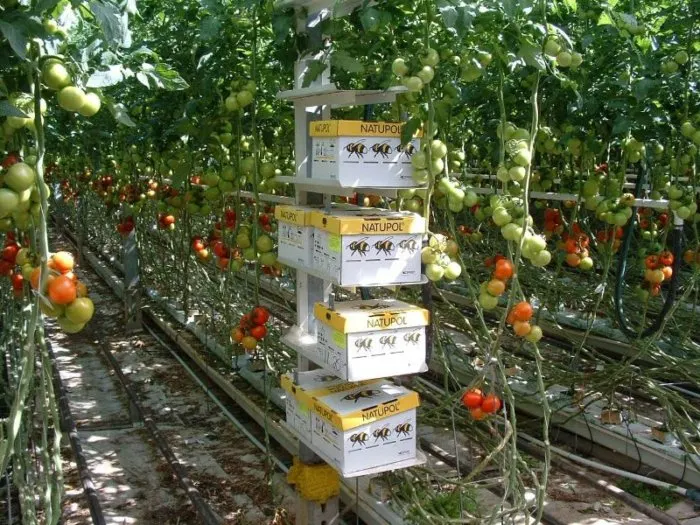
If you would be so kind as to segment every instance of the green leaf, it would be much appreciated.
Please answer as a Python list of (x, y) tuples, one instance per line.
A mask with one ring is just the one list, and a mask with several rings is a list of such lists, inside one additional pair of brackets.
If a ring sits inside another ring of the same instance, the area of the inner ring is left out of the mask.
[(284, 12), (275, 12), (272, 17), (272, 26), (275, 37), (275, 42), (279, 43), (283, 42), (294, 28), (296, 21), (296, 16), (293, 10), (291, 10)]
[(363, 73), (365, 69), (363, 64), (358, 60), (342, 50), (332, 52), (331, 57), (331, 65), (338, 68), (346, 71), (350, 73), (354, 73), (359, 74)]
[(531, 42), (523, 38), (519, 49), (518, 54), (525, 62), (529, 66), (533, 67), (541, 71), (546, 71), (546, 62), (543, 54), (541, 48), (535, 45)]
[(563, 0), (564, 4), (568, 7), (568, 9), (574, 12), (576, 12), (578, 8), (577, 1), (578, 0)]
[(11, 117), (9, 116), (24, 118), (30, 117), (22, 111), (7, 100), (0, 100), (0, 117)]
[(619, 135), (627, 133), (631, 128), (631, 122), (626, 116), (620, 115), (615, 120), (612, 131), (612, 135)]
[(158, 63), (153, 71), (147, 72), (151, 77), (158, 80), (161, 88), (170, 91), (177, 91), (187, 89), (189, 85), (179, 74), (178, 72), (165, 63)]
[(201, 21), (200, 28), (200, 39), (205, 41), (213, 39), (218, 36), (221, 26), (221, 21), (215, 16), (208, 16)]
[(437, 0), (437, 7), (442, 17), (445, 27), (451, 32), (461, 37), (465, 36), (472, 26), (472, 22), (476, 15), (476, 11), (473, 4), (469, 4), (462, 0)]
[(128, 17), (125, 13), (123, 16), (118, 7), (111, 2), (98, 0), (91, 0), (89, 3), (90, 9), (98, 22), (107, 41), (111, 45), (125, 47), (129, 47), (131, 42), (131, 36), (128, 27)]
[(403, 125), (401, 133), (401, 142), (403, 146), (411, 142), (412, 139), (416, 133), (421, 127), (422, 123), (421, 119), (417, 117), (413, 117)]
[(304, 75), (302, 86), (304, 88), (309, 87), (313, 81), (317, 79), (325, 70), (327, 68), (327, 64), (320, 60), (312, 60), (308, 62), (308, 66), (307, 70)]
[(392, 17), (388, 12), (382, 11), (374, 7), (368, 7), (362, 11), (360, 15), (360, 20), (365, 31), (372, 32), (384, 26), (391, 21)]
[(0, 20), (0, 31), (7, 40), (15, 53), (22, 59), (26, 59), (26, 48), (29, 40), (25, 27), (15, 23), (9, 23), (3, 20)]
[(41, 14), (46, 11), (52, 10), (59, 2), (61, 0), (38, 0), (35, 5), (33, 11), (34, 13)]
[(597, 25), (614, 25), (614, 22), (606, 12), (603, 12), (599, 17)]
[(97, 71), (90, 76), (86, 84), (86, 87), (93, 88), (101, 88), (115, 85), (121, 82), (133, 74), (128, 68), (125, 68), (121, 65), (109, 66), (109, 69), (102, 71)]
[(126, 108), (123, 104), (113, 102), (112, 100), (108, 99), (107, 107), (117, 122), (124, 125), (128, 127), (136, 127), (136, 125), (130, 117)]

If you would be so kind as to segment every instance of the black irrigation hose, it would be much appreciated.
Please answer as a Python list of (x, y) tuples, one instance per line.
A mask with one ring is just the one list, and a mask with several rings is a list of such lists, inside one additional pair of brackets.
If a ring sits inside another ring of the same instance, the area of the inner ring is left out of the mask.
[(101, 343), (100, 348), (112, 367), (144, 424), (154, 441), (178, 479), (179, 483), (186, 492), (202, 521), (206, 525), (220, 525), (223, 521), (216, 514), (194, 485), (185, 467), (179, 461), (165, 439), (161, 434), (152, 418), (147, 415), (129, 381), (124, 375), (118, 362), (105, 343)]
[[(615, 313), (619, 327), (625, 335), (631, 338), (642, 337), (648, 337), (656, 333), (661, 327), (676, 300), (680, 267), (680, 262), (682, 255), (682, 242), (683, 224), (674, 224), (672, 235), (672, 251), (674, 258), (672, 269), (673, 270), (668, 292), (662, 309), (652, 324), (640, 333), (633, 330), (629, 327), (623, 311), (622, 298), (627, 265), (627, 259), (637, 219), (636, 214), (637, 208), (635, 205), (632, 209), (632, 216), (624, 232), (622, 244), (619, 254), (615, 291), (614, 295)], [(641, 164), (635, 187), (634, 197), (638, 198), (643, 183), (646, 178), (646, 164)]]
[(59, 407), (60, 425), (63, 432), (67, 432), (70, 440), (72, 450), (75, 457), (84, 494), (87, 500), (93, 525), (106, 525), (98, 494), (92, 479), (75, 422), (73, 418), (65, 389), (61, 379), (54, 352), (46, 331), (45, 340), (50, 361), (52, 365), (52, 378), (54, 390), (59, 397)]

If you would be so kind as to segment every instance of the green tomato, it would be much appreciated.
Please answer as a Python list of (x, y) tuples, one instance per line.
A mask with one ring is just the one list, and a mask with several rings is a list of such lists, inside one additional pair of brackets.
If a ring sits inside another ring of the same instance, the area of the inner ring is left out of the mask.
[(447, 146), (441, 141), (436, 139), (431, 142), (431, 154), (433, 158), (437, 158), (442, 159), (447, 155)]
[(78, 113), (86, 117), (91, 117), (95, 115), (100, 110), (101, 106), (101, 99), (96, 93), (90, 92), (84, 95), (85, 96), (83, 105), (78, 109)]
[(433, 248), (428, 246), (429, 247), (424, 247), (421, 251), (421, 262), (424, 264), (433, 264), (437, 262), (440, 252)]
[(563, 68), (567, 68), (571, 66), (572, 62), (572, 54), (567, 51), (560, 51), (556, 56), (556, 61), (558, 66)]
[(0, 188), (0, 219), (4, 218), (8, 216), (14, 212), (17, 208), (19, 204), (19, 195), (10, 189), (6, 188)]
[(436, 282), (442, 279), (445, 273), (445, 269), (438, 264), (433, 263), (431, 264), (427, 264), (425, 268), (425, 273), (429, 280), (433, 282)]
[(579, 268), (584, 271), (587, 271), (592, 269), (594, 265), (593, 259), (589, 256), (581, 258), (578, 267)]
[(484, 292), (479, 295), (479, 303), (481, 307), (485, 310), (491, 310), (497, 307), (498, 303), (498, 297), (495, 297), (486, 292)]
[(405, 87), (407, 88), (409, 92), (413, 93), (420, 92), (423, 88), (423, 82), (420, 77), (416, 76), (409, 77), (405, 77), (402, 82)]
[(465, 194), (463, 201), (465, 206), (470, 207), (470, 208), (474, 206), (478, 203), (478, 197), (476, 193), (472, 191), (467, 191)]
[(428, 183), (430, 176), (429, 172), (425, 169), (414, 169), (412, 172), (412, 178), (415, 183), (422, 186)]
[(493, 219), (494, 223), (498, 226), (504, 226), (512, 221), (512, 217), (504, 207), (496, 207), (493, 212)]
[(431, 48), (427, 48), (420, 56), (420, 61), (422, 65), (433, 67), (437, 66), (439, 62), (440, 58), (438, 53), (435, 49)]
[(71, 77), (64, 65), (59, 60), (47, 60), (42, 69), (42, 79), (49, 88), (57, 91), (71, 84)]
[(404, 77), (409, 71), (409, 69), (405, 62), (404, 58), (396, 58), (392, 64), (392, 71), (396, 76), (400, 77)]
[(86, 103), (86, 93), (81, 89), (74, 86), (68, 86), (63, 88), (58, 92), (57, 99), (60, 106), (67, 111), (76, 112)]
[(457, 279), (460, 275), (462, 271), (461, 265), (455, 261), (451, 261), (447, 266), (444, 271), (444, 278), (450, 281)]
[(35, 181), (36, 175), (33, 169), (27, 164), (22, 162), (18, 162), (9, 168), (4, 177), (4, 184), (16, 192), (20, 193), (30, 189), (33, 185)]
[(238, 248), (244, 249), (248, 249), (252, 244), (250, 239), (249, 232), (241, 231), (236, 238), (236, 244)]
[(536, 253), (531, 257), (531, 261), (534, 266), (541, 267), (548, 265), (552, 258), (551, 252), (545, 249), (543, 249)]
[(560, 45), (555, 38), (550, 38), (545, 42), (544, 53), (551, 57), (556, 57), (560, 53), (561, 49)]
[(434, 69), (430, 66), (425, 66), (415, 75), (420, 79), (424, 85), (429, 83), (433, 80), (434, 76)]
[(684, 137), (689, 138), (693, 136), (695, 132), (695, 129), (691, 122), (687, 121), (685, 121), (681, 126), (681, 133)]
[(527, 171), (523, 166), (514, 166), (509, 169), (507, 173), (509, 179), (515, 182), (521, 182), (525, 178)]
[(502, 182), (507, 182), (509, 179), (509, 170), (503, 166), (500, 166), (497, 171), (496, 174), (496, 179)]
[(436, 176), (443, 172), (445, 166), (443, 160), (439, 158), (434, 158), (432, 160), (429, 172), (431, 176)]
[(679, 50), (674, 56), (674, 60), (677, 64), (682, 65), (686, 64), (689, 60), (689, 56), (687, 52), (684, 50)]

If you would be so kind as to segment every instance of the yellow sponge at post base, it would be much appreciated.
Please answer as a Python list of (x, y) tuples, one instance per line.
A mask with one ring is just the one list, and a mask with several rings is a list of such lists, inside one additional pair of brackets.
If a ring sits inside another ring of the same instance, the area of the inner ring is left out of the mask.
[(288, 483), (292, 485), (296, 485), (296, 489), (304, 500), (312, 501), (320, 503), (324, 503), (330, 498), (338, 496), (340, 492), (340, 478), (336, 470), (327, 464), (309, 465), (301, 463), (297, 457), (294, 457), (293, 464), (288, 473), (287, 478)]

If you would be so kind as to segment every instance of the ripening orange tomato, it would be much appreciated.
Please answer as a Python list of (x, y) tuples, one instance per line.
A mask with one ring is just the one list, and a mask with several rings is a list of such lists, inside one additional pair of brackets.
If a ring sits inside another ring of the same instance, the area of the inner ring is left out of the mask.
[(493, 277), (500, 280), (505, 281), (509, 280), (512, 276), (514, 271), (513, 265), (511, 261), (507, 259), (501, 259), (496, 262), (495, 269), (493, 273)]
[(241, 343), (244, 348), (248, 351), (254, 351), (257, 346), (257, 341), (254, 337), (250, 336), (246, 336), (242, 339)]
[(528, 321), (531, 319), (534, 312), (532, 306), (526, 301), (521, 301), (514, 306), (512, 310), (515, 321)]
[(477, 421), (484, 420), (487, 416), (487, 414), (480, 408), (482, 407), (478, 407), (470, 409), (470, 413), (473, 419)]
[(54, 304), (62, 305), (66, 305), (74, 301), (77, 296), (77, 291), (75, 281), (64, 275), (60, 275), (51, 281), (48, 285), (48, 293), (49, 297)]
[(520, 337), (523, 337), (530, 333), (532, 328), (529, 322), (525, 321), (518, 321), (516, 320), (513, 324), (513, 329), (516, 335)]
[(506, 283), (502, 280), (494, 278), (489, 281), (487, 285), (487, 289), (488, 293), (492, 295), (497, 297), (502, 295), (505, 291), (506, 287)]
[(672, 275), (673, 275), (673, 271), (671, 266), (665, 266), (661, 268), (661, 270), (664, 276), (664, 279), (667, 280), (671, 279)]
[(461, 401), (464, 406), (471, 409), (480, 407), (482, 403), (483, 399), (483, 392), (479, 389), (470, 389), (465, 392), (462, 397)]
[(481, 409), (484, 413), (489, 414), (497, 412), (501, 407), (501, 401), (499, 397), (494, 394), (488, 394), (484, 399), (481, 405)]
[(64, 251), (60, 251), (55, 253), (52, 257), (53, 263), (53, 268), (62, 273), (66, 273), (72, 271), (74, 267), (74, 259), (72, 254), (68, 252)]

